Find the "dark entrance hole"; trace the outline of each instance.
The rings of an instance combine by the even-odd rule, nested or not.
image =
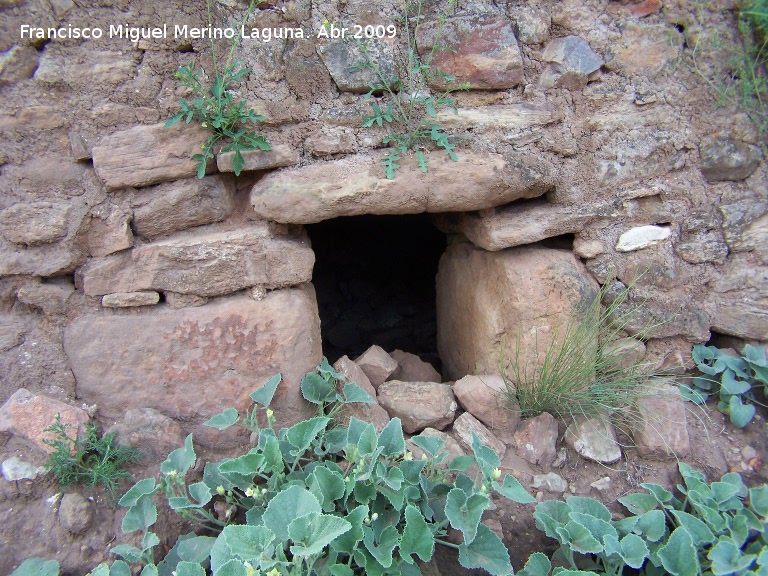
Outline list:
[[[340,218],[306,226],[316,255],[313,279],[318,301],[324,353],[332,363],[344,354],[354,358],[376,343],[389,352],[397,348],[417,355],[440,369],[436,340],[435,280],[439,259],[446,247],[446,237],[433,226],[429,214],[395,216],[365,216]]]

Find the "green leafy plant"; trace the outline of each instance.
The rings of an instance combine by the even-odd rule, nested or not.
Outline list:
[[[525,576],[547,576],[551,573],[566,576],[573,574],[612,574],[637,573],[647,575],[697,576],[702,574],[719,576],[732,574],[756,576],[768,574],[768,550],[765,531],[768,518],[768,486],[747,489],[738,473],[725,474],[720,481],[707,484],[704,475],[683,463],[678,463],[684,484],[677,487],[683,500],[657,484],[646,483],[641,485],[647,492],[631,494],[618,499],[631,514],[620,520],[613,520],[611,513],[602,503],[590,498],[571,496],[565,502],[554,500],[539,503],[534,514],[537,527],[561,545],[552,559],[569,567],[552,569],[552,563],[543,553],[533,553],[521,574]]]
[[[501,481],[498,456],[474,437],[474,455],[458,457],[448,463],[439,438],[418,435],[411,439],[426,455],[421,459],[414,459],[405,442],[400,420],[395,418],[378,434],[372,425],[351,417],[348,427],[334,426],[330,414],[350,403],[374,401],[354,383],[341,384],[342,377],[324,361],[316,372],[308,373],[301,382],[302,396],[317,407],[316,416],[276,432],[270,403],[282,378],[278,374],[251,395],[255,406],[241,417],[235,409],[228,409],[205,423],[220,430],[239,424],[254,432],[257,445],[241,456],[206,464],[201,481],[188,484],[186,478],[196,459],[191,435],[161,466],[162,479],[147,478],[138,482],[120,499],[120,505],[128,508],[122,526],[124,532],[144,531],[141,548],[122,544],[112,550],[128,562],[145,564],[141,575],[203,575],[207,569],[215,576],[266,574],[272,576],[293,574],[346,576],[355,574],[392,575],[421,573],[415,559],[430,561],[436,544],[457,548],[462,566],[483,569],[498,575],[511,573],[510,557],[500,538],[481,522],[483,511],[492,507],[491,491],[523,504],[535,501],[510,474]],[[172,509],[218,536],[188,534],[180,539],[160,564],[154,564],[152,554],[158,538],[149,530],[158,517],[154,494],[164,495]],[[451,526],[463,534],[459,545],[445,539]],[[472,477],[466,473],[474,464],[477,473]]]
[[[372,115],[364,117],[363,127],[382,126],[386,124],[388,132],[383,141],[390,148],[383,158],[382,164],[387,179],[394,179],[402,157],[409,151],[414,152],[422,173],[428,172],[428,159],[425,153],[429,143],[443,149],[452,161],[457,161],[458,157],[448,135],[435,119],[438,110],[447,108],[459,113],[451,93],[469,88],[469,83],[457,84],[454,77],[443,72],[433,65],[433,59],[438,52],[451,49],[440,43],[446,19],[445,12],[438,15],[434,42],[432,48],[426,56],[420,55],[416,43],[417,34],[425,16],[422,12],[422,0],[404,5],[401,20],[406,49],[400,67],[403,72],[401,76],[385,77],[364,43],[356,42],[365,57],[352,67],[352,71],[367,69],[374,70],[379,82],[372,83],[365,99],[371,100]],[[429,87],[441,83],[446,87],[435,94]],[[451,0],[449,10],[455,5],[455,0]]]
[[[697,43],[693,52],[693,65],[696,72],[717,94],[720,105],[734,105],[745,112],[762,133],[768,130],[768,33],[768,0],[742,0],[739,7],[737,22],[739,37],[735,45],[725,39],[716,31],[709,32],[709,38],[703,43]],[[702,65],[704,53],[712,53],[717,56],[713,67]]]
[[[62,423],[60,414],[56,414],[55,422],[44,431],[55,435],[55,439],[43,441],[54,449],[46,466],[48,470],[53,472],[60,485],[65,486],[77,483],[92,487],[100,484],[113,495],[122,480],[130,478],[130,474],[123,469],[124,465],[136,462],[141,458],[141,453],[132,448],[121,446],[115,443],[115,433],[110,433],[99,438],[96,424],[86,425],[84,437],[80,438],[75,434],[69,435],[68,430],[76,430],[76,426]]]
[[[165,127],[173,126],[183,119],[189,124],[193,120],[197,122],[211,133],[202,145],[202,153],[193,155],[193,159],[199,161],[197,168],[197,177],[202,178],[206,174],[207,161],[214,158],[214,151],[222,140],[229,140],[221,149],[222,152],[234,151],[233,162],[234,173],[239,176],[244,166],[242,151],[258,149],[264,151],[272,149],[264,135],[258,135],[247,128],[248,121],[254,124],[266,119],[247,106],[246,101],[236,101],[233,91],[234,85],[244,78],[252,69],[243,66],[242,62],[233,59],[239,36],[235,36],[231,42],[229,54],[220,71],[219,69],[213,37],[211,41],[211,51],[215,73],[212,83],[208,84],[203,70],[195,71],[193,62],[179,68],[176,74],[181,86],[189,88],[195,97],[190,101],[184,98],[180,98],[181,111],[167,120]],[[207,3],[209,27],[212,27],[210,0]],[[256,3],[252,1],[243,22],[247,20]]]
[[[635,323],[641,311],[641,307],[628,304],[628,297],[632,284],[613,296],[609,305],[602,307],[601,302],[607,299],[610,285],[606,283],[582,314],[573,314],[562,328],[554,333],[539,366],[531,370],[520,357],[521,344],[518,338],[512,369],[512,380],[507,379],[507,397],[517,405],[525,418],[547,412],[562,418],[584,415],[610,416],[616,413],[628,415],[639,396],[657,394],[653,384],[656,375],[644,363],[627,364],[623,361],[621,349],[610,345],[621,336],[630,323]],[[644,340],[658,324],[649,323],[636,332],[635,339]]]
[[[763,395],[768,395],[768,365],[765,348],[747,344],[742,351],[742,356],[733,356],[713,346],[697,345],[693,347],[692,355],[698,369],[704,375],[693,378],[690,385],[684,384],[679,387],[684,398],[700,405],[713,395],[719,395],[718,409],[729,416],[731,422],[738,427],[744,427],[753,419],[756,409],[754,404],[759,404],[755,397],[755,389],[762,387]]]

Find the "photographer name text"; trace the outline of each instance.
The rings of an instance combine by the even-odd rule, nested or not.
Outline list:
[[[22,23],[20,27],[20,35],[22,39],[55,40],[82,39],[86,40],[106,38],[111,39],[126,39],[132,42],[155,39],[232,39],[257,40],[268,43],[274,39],[302,39],[310,37],[303,27],[294,27],[249,28],[243,25],[238,28],[232,27],[197,27],[186,25],[166,25],[151,27],[137,27],[120,24],[111,25],[107,28],[66,26],[58,27],[37,27]],[[340,27],[334,24],[323,24],[314,35],[318,39],[352,38],[357,39],[386,38],[394,38],[397,33],[396,27],[392,25],[365,26],[356,24],[348,27]]]

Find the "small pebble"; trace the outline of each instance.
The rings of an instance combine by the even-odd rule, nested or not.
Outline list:
[[[758,455],[757,451],[752,447],[748,445],[743,448],[741,452],[743,458],[748,461],[754,459]]]
[[[602,492],[609,489],[612,484],[611,478],[607,476],[600,479],[590,484],[590,486],[599,491]]]

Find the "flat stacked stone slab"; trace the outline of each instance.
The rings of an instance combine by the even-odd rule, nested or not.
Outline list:
[[[264,223],[254,223],[245,227],[232,230],[212,229],[204,232],[199,229],[141,246],[128,251],[89,261],[77,274],[78,283],[86,295],[102,295],[121,292],[165,291],[211,297],[227,294],[252,286],[263,286],[269,289],[297,285],[310,280],[315,257],[305,236],[273,236],[268,225]]]
[[[331,162],[275,172],[267,175],[254,186],[251,192],[251,203],[257,216],[264,219],[283,223],[308,224],[342,216],[369,214],[405,214],[472,211],[496,206],[520,199],[541,196],[553,187],[553,168],[540,157],[527,154],[498,155],[490,154],[484,155],[461,151],[459,162],[453,162],[443,154],[433,153],[429,155],[429,172],[423,175],[414,159],[404,158],[394,181],[385,179],[380,164],[384,153],[362,154]]]
[[[117,421],[129,409],[152,408],[182,423],[185,432],[195,432],[195,440],[211,446],[219,441],[225,446],[232,438],[200,424],[232,405],[241,411],[250,406],[249,394],[278,372],[284,377],[272,405],[280,426],[290,425],[310,416],[311,410],[301,396],[300,383],[302,376],[319,364],[321,358],[319,322],[313,289],[309,288],[272,291],[260,301],[241,295],[218,299],[204,306],[174,310],[167,307],[152,307],[134,315],[95,314],[83,316],[69,324],[65,330],[64,347],[77,382],[77,395],[99,405],[100,417]]]

